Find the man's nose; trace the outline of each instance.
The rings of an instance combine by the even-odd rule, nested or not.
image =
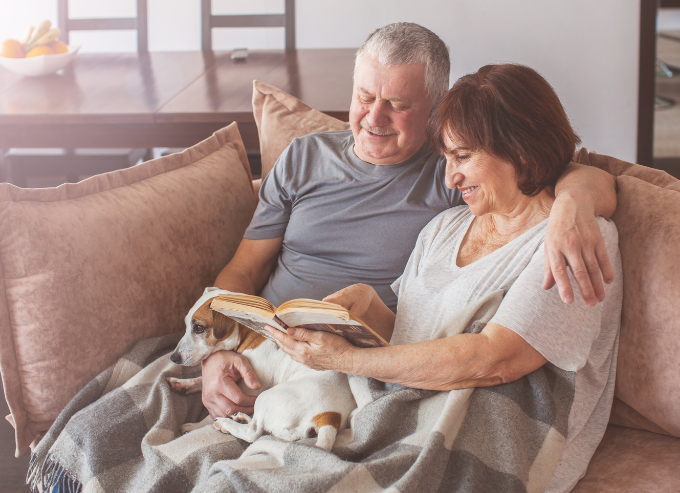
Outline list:
[[[366,116],[366,120],[369,125],[373,127],[380,127],[388,125],[390,121],[387,111],[386,102],[380,101],[375,101],[371,106],[370,110]]]

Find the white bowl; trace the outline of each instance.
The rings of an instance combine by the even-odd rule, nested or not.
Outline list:
[[[80,46],[73,46],[69,45],[67,53],[48,55],[43,55],[27,58],[10,58],[0,56],[0,66],[17,74],[25,76],[40,76],[52,74],[65,67],[75,58]]]

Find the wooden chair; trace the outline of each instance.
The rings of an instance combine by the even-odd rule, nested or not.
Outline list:
[[[212,28],[219,28],[252,27],[284,27],[285,31],[285,49],[296,49],[295,34],[295,0],[285,0],[285,12],[281,14],[226,15],[212,15],[212,0],[201,0],[202,38],[202,51],[212,51]]]
[[[84,177],[128,167],[152,157],[151,150],[143,149],[10,149],[4,156],[9,181],[17,186],[26,187],[31,185],[30,179],[35,183],[42,177],[54,177],[49,181],[36,186],[52,186],[64,181],[73,183],[78,181]],[[62,31],[61,40],[68,44],[70,31],[87,30],[137,30],[137,51],[141,54],[148,53],[148,35],[147,0],[137,0],[137,17],[124,18],[74,19],[69,18],[68,0],[58,0],[58,10],[59,26]]]
[[[71,19],[69,16],[68,5],[68,0],[58,0],[58,10],[59,26],[62,31],[62,40],[69,45],[69,35],[70,31],[95,30],[137,30],[137,51],[140,53],[148,53],[148,17],[147,0],[137,0],[137,12],[136,17],[124,18],[105,18],[83,19]]]
[[[284,13],[280,14],[251,14],[247,15],[233,14],[212,15],[212,0],[201,0],[201,44],[203,52],[212,52],[213,46],[212,29],[217,28],[270,27],[283,27],[285,31],[285,49],[296,49],[295,25],[295,0],[285,0]],[[247,148],[247,152],[253,176],[259,178],[261,171],[261,158],[259,149]],[[178,152],[182,149],[169,149],[166,153]]]

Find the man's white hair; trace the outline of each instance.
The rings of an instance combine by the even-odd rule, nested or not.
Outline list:
[[[367,53],[383,66],[421,64],[425,64],[425,84],[426,90],[432,102],[436,102],[442,94],[449,89],[449,80],[450,64],[448,47],[438,36],[428,29],[417,24],[413,23],[400,22],[387,25],[373,32],[357,52],[355,60],[355,70],[363,54]]]

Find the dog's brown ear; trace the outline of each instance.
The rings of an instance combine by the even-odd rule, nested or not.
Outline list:
[[[234,321],[223,314],[215,310],[211,310],[213,318],[213,337],[218,340],[221,340],[225,338],[230,334],[233,329],[235,325]]]

